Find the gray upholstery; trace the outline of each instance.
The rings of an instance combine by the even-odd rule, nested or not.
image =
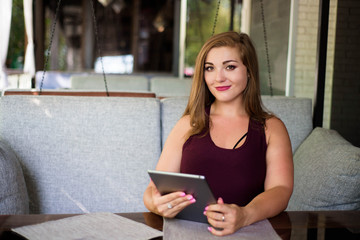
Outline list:
[[[348,142],[335,131],[321,128],[316,128],[304,142],[299,147],[294,156],[294,190],[287,210],[360,210],[360,149],[352,145]]]
[[[283,121],[287,128],[291,139],[293,151],[294,152],[301,143],[310,133],[312,129],[312,110],[311,99],[282,97],[273,97],[263,96],[262,99],[266,108],[275,114]],[[178,97],[176,98],[165,98],[161,100],[162,112],[162,133],[163,145],[172,128],[182,115],[187,105],[187,97]]]
[[[162,97],[166,97],[185,96],[189,96],[190,94],[191,87],[192,83],[192,79],[188,78],[180,79],[181,78],[171,77],[154,77],[150,79],[150,91],[156,93],[157,96]]]
[[[26,188],[28,193],[30,213],[127,212],[146,211],[142,199],[143,193],[149,181],[147,170],[155,168],[161,149],[170,131],[183,114],[188,101],[188,97],[155,98],[97,97],[46,96],[18,95],[4,95],[0,101],[0,213],[27,213],[27,201]],[[295,169],[295,184],[294,193],[290,201],[288,210],[359,209],[359,154],[359,148],[355,148],[335,132],[330,130],[316,129],[309,135],[312,130],[311,112],[311,99],[263,96],[264,105],[282,119],[288,130],[293,145]]]
[[[107,85],[109,91],[149,91],[149,81],[146,76],[134,75],[106,75],[106,79]],[[73,75],[70,80],[72,89],[83,89],[87,90],[92,89],[101,90],[105,90],[105,86],[104,79],[102,74],[91,74],[87,75]]]
[[[102,211],[122,212],[145,211],[142,195],[149,181],[146,170],[155,167],[161,150],[160,129],[160,104],[157,98],[77,97],[45,96],[3,96],[0,101],[0,132],[1,140],[12,146],[22,164],[30,200],[30,213],[70,213]]]
[[[29,207],[28,196],[23,174],[22,169],[16,155],[9,146],[0,141],[0,214],[27,214],[29,211]]]
[[[309,135],[313,128],[312,123],[312,106],[311,99],[305,98],[295,98],[280,96],[262,96],[262,99],[264,106],[282,120],[287,128],[291,141],[293,154],[294,153],[303,140]]]
[[[172,98],[167,98],[161,99],[161,118],[162,142],[162,146],[163,146],[168,136],[172,129],[183,114],[188,102],[188,97],[170,97]]]

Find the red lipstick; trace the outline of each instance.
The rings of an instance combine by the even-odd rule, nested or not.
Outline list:
[[[224,91],[228,90],[231,86],[218,86],[220,87],[216,87],[216,90],[220,91]]]

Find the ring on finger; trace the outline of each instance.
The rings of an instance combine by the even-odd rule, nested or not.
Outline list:
[[[172,209],[173,207],[171,203],[168,203],[167,206],[168,209]]]
[[[226,221],[225,220],[225,215],[223,215],[222,218],[222,222]]]

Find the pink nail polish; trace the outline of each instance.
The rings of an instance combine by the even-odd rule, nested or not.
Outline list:
[[[186,194],[184,192],[179,195],[182,197],[184,197]]]
[[[191,195],[187,197],[188,200],[192,200],[193,198],[193,196]]]
[[[191,203],[195,203],[196,201],[194,198],[190,200]]]
[[[206,211],[204,211],[203,214],[206,215]]]
[[[211,227],[206,228],[209,229],[207,230],[211,232],[212,230],[212,228]]]
[[[207,206],[205,209],[205,211],[207,211],[209,207]]]

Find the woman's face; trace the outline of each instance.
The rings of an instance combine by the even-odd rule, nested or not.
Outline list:
[[[243,92],[247,85],[247,69],[240,58],[238,49],[231,47],[218,47],[210,50],[206,58],[205,63],[204,73],[205,81],[210,91],[216,99],[218,101],[226,102],[237,101],[241,101]]]

